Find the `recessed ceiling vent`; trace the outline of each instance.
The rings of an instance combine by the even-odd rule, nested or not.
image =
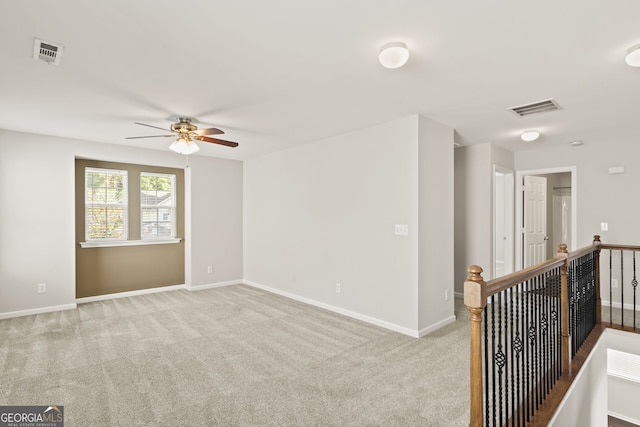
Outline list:
[[[549,99],[524,105],[509,108],[509,110],[521,117],[546,112],[558,110],[561,108],[555,101],[554,99]]]
[[[61,58],[64,48],[62,45],[55,44],[50,42],[42,41],[44,40],[34,39],[34,51],[33,55],[34,59],[43,61],[50,64],[56,65],[60,65]]]

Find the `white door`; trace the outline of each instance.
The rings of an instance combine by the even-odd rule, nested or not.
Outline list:
[[[546,218],[546,188],[547,190],[546,178],[534,176],[524,175],[524,208],[523,206],[524,217],[523,238],[524,254],[523,267],[528,267],[547,260],[546,252],[547,240],[548,240]]]

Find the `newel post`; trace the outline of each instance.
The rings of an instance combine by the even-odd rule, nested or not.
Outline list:
[[[557,259],[564,259],[564,263],[561,268],[560,294],[561,312],[561,355],[562,373],[565,374],[569,372],[570,363],[569,342],[569,308],[567,270],[568,272],[568,253],[566,244],[560,244],[557,255]]]
[[[601,306],[600,283],[601,272],[600,269],[600,261],[601,243],[599,235],[594,235],[593,245],[598,247],[595,252],[596,272],[596,324],[601,324]]]
[[[473,265],[468,268],[469,274],[464,284],[464,302],[468,309],[470,314],[470,427],[483,427],[483,400],[482,377],[482,315],[487,299],[486,283],[481,275],[483,269],[477,265]]]

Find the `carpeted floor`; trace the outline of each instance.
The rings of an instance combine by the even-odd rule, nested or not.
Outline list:
[[[83,304],[75,310],[0,320],[0,405],[65,405],[65,426],[468,426],[468,313],[460,301],[456,300],[456,322],[419,340],[243,285],[191,292],[176,291]]]

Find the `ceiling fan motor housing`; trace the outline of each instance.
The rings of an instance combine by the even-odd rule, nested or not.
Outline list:
[[[197,130],[197,126],[196,126],[191,123],[191,119],[187,118],[179,118],[179,123],[176,123],[171,125],[171,129],[174,131],[181,132],[193,132]]]

